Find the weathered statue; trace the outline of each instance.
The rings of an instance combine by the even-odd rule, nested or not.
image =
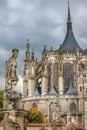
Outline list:
[[[6,124],[6,128],[4,129],[15,130],[21,130],[21,128],[18,122],[17,121],[16,114],[15,110],[11,110],[10,113],[11,114],[6,113],[4,119]]]
[[[67,130],[73,130],[74,126],[74,125],[71,121],[71,116],[70,112],[68,112],[67,117],[67,125],[66,126]]]
[[[61,122],[61,115],[60,117],[61,113],[61,107],[58,100],[56,98],[54,102],[53,101],[52,110],[52,118],[53,116],[52,121],[52,122],[56,121],[54,122],[59,123]]]
[[[18,50],[17,49],[13,49],[12,51],[12,55],[8,60],[6,63],[6,70],[5,77],[5,81],[6,85],[5,83],[7,91],[9,89],[11,89],[13,92],[18,81],[18,77],[16,72],[17,64],[17,60],[16,60],[18,56]]]
[[[9,90],[5,92],[7,93],[4,94],[4,98],[7,100],[7,104],[9,104],[5,107],[9,110],[14,109],[16,108],[16,110],[18,106],[16,105],[17,101],[20,101],[21,99],[21,94],[14,92],[16,91]]]

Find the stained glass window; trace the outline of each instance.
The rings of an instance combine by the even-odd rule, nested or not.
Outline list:
[[[65,92],[69,87],[71,82],[72,85],[74,82],[74,78],[73,65],[72,65],[69,63],[65,63],[63,66],[63,72],[64,80],[64,84]]]

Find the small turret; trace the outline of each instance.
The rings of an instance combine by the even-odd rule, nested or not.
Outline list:
[[[26,54],[25,59],[28,63],[30,60],[30,56],[29,43],[29,39],[27,39],[26,48]]]
[[[25,58],[24,62],[25,60],[24,72],[23,85],[23,92],[24,98],[26,96],[28,96],[28,84],[29,72],[30,60],[30,56],[29,43],[29,39],[27,39],[26,48],[25,54]],[[27,95],[26,94],[27,92]]]

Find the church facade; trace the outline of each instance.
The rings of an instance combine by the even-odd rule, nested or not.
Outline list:
[[[87,78],[87,50],[82,50],[78,43],[77,42],[73,32],[69,3],[68,4],[68,11],[67,26],[67,30],[65,38],[63,42],[57,50],[53,50],[51,46],[51,49],[49,50],[48,51],[45,45],[42,54],[42,58],[40,62],[35,61],[34,58],[34,51],[30,52],[29,41],[27,40],[25,56],[24,76],[23,79],[23,96],[24,110],[28,110],[33,107],[37,107],[41,112],[47,115],[50,123],[52,122],[53,115],[53,105],[56,99],[60,108],[59,112],[63,121],[63,122],[67,124],[67,120],[68,112],[71,116],[71,122],[73,122],[79,128],[78,124],[80,124],[82,130],[84,126],[84,128],[87,129]]]

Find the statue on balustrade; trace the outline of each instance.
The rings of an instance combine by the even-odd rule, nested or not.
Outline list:
[[[13,91],[15,90],[15,86],[16,86],[18,81],[18,77],[16,72],[17,64],[17,60],[16,60],[18,56],[18,49],[13,49],[12,51],[12,55],[8,60],[6,63],[6,67],[5,78],[5,84],[6,90],[10,90],[9,89]]]

